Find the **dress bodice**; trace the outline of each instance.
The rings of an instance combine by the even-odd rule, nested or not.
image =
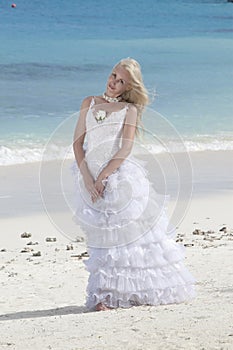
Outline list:
[[[98,121],[95,119],[97,109],[102,111],[105,109],[98,109],[93,97],[86,116],[86,141],[85,139],[86,150],[85,157],[92,175],[96,177],[101,169],[113,156],[119,149],[121,145],[121,140],[124,122],[128,107],[127,103],[124,107],[117,111],[108,112],[104,120]]]

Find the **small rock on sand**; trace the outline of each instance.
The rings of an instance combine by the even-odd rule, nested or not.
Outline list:
[[[40,243],[36,242],[33,242],[31,241],[26,244],[28,245],[36,245]]]
[[[193,232],[194,235],[204,235],[205,233],[205,232],[199,229],[195,229]]]
[[[32,251],[33,251],[33,249],[29,247],[26,247],[22,249],[21,252],[22,253],[28,253]]]
[[[39,251],[37,252],[35,252],[31,255],[34,257],[36,257],[41,256],[41,252]]]
[[[28,232],[24,232],[21,234],[21,238],[28,238],[32,236],[32,234]]]
[[[56,240],[56,237],[47,237],[46,240],[46,242],[56,242],[57,238]]]

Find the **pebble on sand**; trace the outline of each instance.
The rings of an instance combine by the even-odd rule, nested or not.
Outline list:
[[[28,253],[32,251],[33,251],[33,249],[29,247],[24,247],[21,251],[21,253]]]
[[[41,252],[39,251],[37,252],[35,252],[31,255],[34,257],[36,257],[41,256]]]
[[[84,240],[84,238],[80,236],[78,237],[76,237],[76,242],[83,242]]]
[[[56,240],[56,237],[47,237],[46,240],[46,242],[56,242],[57,238]]]
[[[195,229],[193,232],[194,235],[204,235],[205,233],[205,232],[199,229]]]
[[[25,232],[21,234],[21,238],[28,238],[32,236],[32,234],[28,232]]]
[[[28,245],[38,245],[40,243],[36,242],[38,241],[34,242],[31,241],[26,244]]]
[[[79,260],[83,258],[84,257],[89,257],[89,255],[87,251],[84,252],[80,254],[75,255],[71,255],[71,257],[76,258],[80,259]]]

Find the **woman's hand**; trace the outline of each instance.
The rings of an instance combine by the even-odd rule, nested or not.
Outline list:
[[[97,191],[99,196],[102,197],[103,197],[103,194],[105,187],[103,183],[101,178],[97,178],[97,180],[95,182],[95,188]]]
[[[89,192],[93,203],[96,201],[99,196],[99,193],[95,186],[95,183],[93,177],[88,173],[83,176],[85,186],[88,192]]]

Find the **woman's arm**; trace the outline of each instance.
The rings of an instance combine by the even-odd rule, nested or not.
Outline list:
[[[123,129],[122,142],[121,148],[119,150],[112,158],[108,163],[106,167],[101,171],[95,183],[95,187],[97,188],[98,192],[102,194],[104,187],[102,183],[103,180],[107,179],[107,177],[111,175],[115,170],[119,168],[123,161],[128,157],[131,152],[133,146],[136,128],[137,118],[137,110],[134,105],[130,105],[130,106],[127,112]]]
[[[83,100],[83,101],[81,106],[79,118],[75,129],[73,143],[73,148],[76,161],[84,180],[85,186],[90,193],[91,193],[92,197],[98,196],[98,192],[95,187],[94,184],[94,179],[91,174],[88,168],[88,166],[85,159],[85,154],[83,149],[83,145],[86,133],[86,117],[87,111],[90,105],[92,97],[88,97]]]

